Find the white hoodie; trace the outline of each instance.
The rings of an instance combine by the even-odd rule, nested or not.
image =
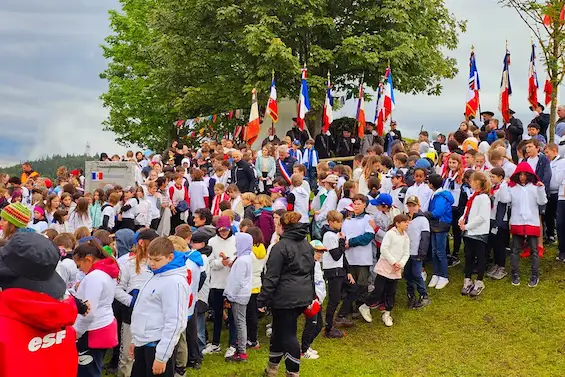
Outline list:
[[[235,234],[234,238],[236,239],[237,247],[236,257],[227,278],[226,286],[224,291],[224,295],[230,302],[234,302],[243,305],[247,305],[251,296],[252,286],[252,261],[251,256],[253,240],[250,234],[240,232]]]
[[[222,258],[219,256],[222,251],[228,259],[232,260],[235,258],[236,248],[236,241],[233,235],[225,240],[218,236],[212,237],[209,241],[208,245],[212,248],[212,252],[209,257],[210,269],[210,289],[225,289],[230,268],[222,264]]]
[[[132,342],[137,348],[152,342],[159,342],[156,347],[155,361],[167,362],[172,355],[175,347],[179,340],[181,334],[186,328],[188,316],[188,306],[189,288],[187,280],[187,268],[183,262],[182,266],[159,273],[155,273],[153,277],[144,285],[139,294],[133,309],[131,325]]]
[[[290,193],[294,195],[295,199],[294,204],[294,211],[300,214],[301,216],[300,222],[304,224],[308,224],[310,222],[309,217],[309,209],[308,211],[309,203],[309,198],[310,192],[305,190],[302,186],[297,187],[293,187]]]
[[[126,254],[128,257],[123,263],[119,263],[120,267],[120,280],[116,288],[115,299],[124,305],[130,307],[133,297],[129,294],[135,289],[140,290],[153,275],[153,272],[148,267],[146,262],[140,264],[140,272],[136,273],[136,257]]]

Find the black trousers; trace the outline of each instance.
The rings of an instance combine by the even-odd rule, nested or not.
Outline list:
[[[166,369],[164,373],[159,375],[154,375],[152,371],[152,367],[155,360],[156,347],[143,346],[141,347],[136,347],[134,353],[134,359],[135,359],[132,370],[131,377],[151,377],[155,376],[162,377],[174,377],[175,370],[174,365],[174,357],[172,357],[168,360],[166,365]]]
[[[558,201],[558,193],[554,193],[549,195],[545,213],[544,217],[546,226],[546,236],[549,237],[555,236],[556,226],[557,207]]]
[[[122,218],[120,229],[128,229],[135,230],[135,220],[133,219],[126,218]]]
[[[220,345],[220,339],[222,328],[224,322],[223,317],[224,299],[223,295],[224,289],[210,289],[210,293],[209,298],[210,305],[214,313],[213,324],[213,334],[212,343],[215,345]],[[233,324],[233,316],[230,309],[228,312],[228,321],[230,325],[229,330],[229,344],[235,346],[237,337],[235,327]]]
[[[170,235],[174,235],[176,227],[182,224],[181,215],[182,214],[178,212],[174,215],[171,215],[170,227]]]
[[[155,218],[157,219],[152,219],[150,224],[150,228],[154,230],[157,230],[160,222],[160,218]]]
[[[257,342],[258,336],[258,324],[259,318],[257,304],[257,298],[258,294],[252,294],[248,303],[246,311],[247,336],[248,341],[253,343]]]
[[[301,348],[301,352],[305,353],[322,330],[323,326],[323,314],[321,308],[317,315],[310,318],[306,318],[305,325],[303,330]]]
[[[371,275],[369,266],[350,266],[350,271],[356,283],[354,292],[352,293],[352,297],[351,301],[344,302],[341,307],[337,316],[344,317],[353,312],[353,307],[352,303],[355,301],[359,306],[363,304],[367,300],[368,294],[368,287],[370,283]]]
[[[500,267],[505,267],[507,255],[507,249],[509,246],[510,237],[509,230],[507,229],[498,228],[497,234],[489,234],[489,238],[487,248],[487,261],[491,251],[492,249],[493,254],[493,258],[494,264]]]
[[[398,283],[398,279],[390,279],[381,275],[377,275],[375,279],[374,286],[374,290],[370,293],[365,305],[372,306],[377,305],[384,297],[385,309],[390,312],[393,308],[395,303],[395,299]]]
[[[195,312],[188,321],[186,331],[186,336],[188,352],[188,362],[192,364],[197,363],[202,363],[202,358],[198,346],[197,316]]]
[[[471,278],[475,265],[476,260],[477,274],[477,280],[483,280],[486,268],[487,257],[487,244],[479,240],[467,237],[465,237],[465,266],[464,270],[465,278]]]
[[[460,228],[458,224],[458,221],[462,215],[457,207],[452,206],[452,222],[453,248],[453,252],[450,253],[450,243],[446,241],[446,251],[448,256],[450,255],[453,257],[458,257],[458,256],[462,241],[462,233]]]
[[[349,308],[351,307],[356,295],[356,286],[349,283],[346,277],[340,276],[342,277],[333,277],[327,278],[328,286],[328,302],[326,312],[326,332],[333,328],[334,317],[336,310],[343,298],[342,308]]]
[[[123,308],[123,304],[116,300],[114,300],[112,306],[115,319],[116,317],[118,328],[118,345],[112,349],[112,354],[111,359],[109,363],[114,368],[118,367],[120,351],[122,341],[121,337],[122,331],[123,316],[124,312]]]
[[[306,307],[283,309],[272,309],[272,335],[270,339],[269,361],[274,364],[278,365],[284,356],[286,369],[289,372],[298,373],[300,366],[300,358],[301,354],[300,345],[297,338],[297,319],[304,311]]]

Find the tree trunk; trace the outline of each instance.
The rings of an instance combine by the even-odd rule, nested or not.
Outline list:
[[[553,88],[551,98],[550,111],[550,115],[549,138],[549,142],[554,142],[555,136],[555,129],[557,118],[558,96],[559,85],[551,79],[551,84]]]

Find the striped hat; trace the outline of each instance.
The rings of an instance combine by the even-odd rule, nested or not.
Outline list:
[[[19,202],[11,204],[4,208],[0,214],[1,218],[12,224],[17,228],[26,228],[31,219],[32,214],[29,208]]]

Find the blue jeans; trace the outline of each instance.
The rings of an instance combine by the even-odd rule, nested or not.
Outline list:
[[[432,232],[431,235],[432,250],[433,274],[441,277],[448,278],[448,268],[446,251],[447,237],[447,232],[436,233]]]
[[[404,269],[404,276],[406,280],[407,284],[407,295],[415,298],[415,291],[417,290],[421,297],[427,297],[427,293],[426,286],[421,274],[422,270],[423,262],[410,257]]]
[[[197,331],[198,345],[198,349],[201,356],[202,352],[206,346],[206,313],[197,313],[197,319],[196,317],[197,323]]]

